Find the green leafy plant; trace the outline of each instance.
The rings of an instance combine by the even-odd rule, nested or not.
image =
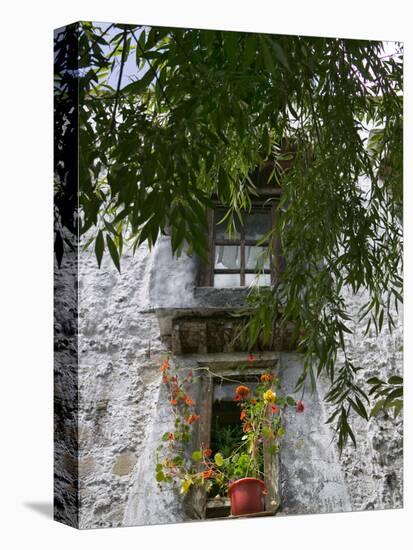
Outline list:
[[[177,371],[171,375],[169,363],[166,359],[162,365],[163,381],[166,386],[175,419],[175,430],[164,434],[158,452],[155,473],[158,483],[170,483],[175,480],[179,483],[181,493],[186,494],[193,485],[202,486],[211,494],[225,496],[232,481],[245,477],[255,477],[262,480],[264,461],[263,454],[265,446],[270,455],[279,451],[278,441],[285,433],[282,424],[282,415],[286,406],[293,406],[301,413],[304,409],[302,401],[296,402],[291,396],[283,397],[279,395],[279,381],[270,373],[266,372],[261,375],[259,384],[253,392],[248,386],[240,385],[236,388],[234,398],[239,403],[240,415],[240,430],[233,427],[220,428],[216,438],[218,448],[214,451],[202,444],[201,448],[190,453],[192,424],[200,420],[202,411],[197,414],[193,413],[194,402],[188,395],[186,386],[193,382],[194,377],[191,370],[180,383]]]
[[[229,456],[232,452],[238,445],[242,434],[242,425],[236,426],[222,425],[224,426],[216,426],[215,431],[215,446],[218,452],[222,453],[225,456]]]

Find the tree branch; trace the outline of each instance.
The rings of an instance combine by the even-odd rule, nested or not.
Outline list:
[[[171,111],[175,110],[174,109],[169,99],[166,94],[162,84],[161,83],[158,77],[156,70],[153,66],[151,62],[147,57],[134,32],[135,31],[131,31],[134,38],[137,46],[151,69],[154,75],[155,79],[159,85],[162,94],[170,110]]]

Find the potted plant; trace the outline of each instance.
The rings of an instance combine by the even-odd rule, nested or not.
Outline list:
[[[203,444],[201,448],[189,453],[192,425],[199,421],[202,410],[196,415],[194,402],[188,394],[188,386],[195,379],[191,370],[180,380],[177,372],[171,373],[169,363],[166,359],[162,365],[163,378],[174,416],[174,430],[163,434],[161,444],[158,448],[156,471],[156,478],[159,483],[170,483],[176,480],[180,485],[181,494],[186,494],[194,486],[202,486],[208,494],[215,496],[229,496],[231,504],[231,515],[235,516],[256,513],[264,510],[264,497],[267,491],[264,481],[264,446],[267,452],[274,454],[279,450],[278,441],[284,434],[282,423],[282,414],[286,406],[296,406],[298,413],[303,411],[303,402],[296,402],[291,396],[283,397],[280,394],[279,380],[269,372],[263,372],[254,388],[241,384],[236,387],[234,398],[238,403],[240,415],[240,423],[238,427],[223,427],[218,433],[216,448],[212,449]]]

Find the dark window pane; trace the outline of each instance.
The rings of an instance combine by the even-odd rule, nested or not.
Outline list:
[[[215,251],[215,269],[240,269],[240,246],[220,246],[216,246]]]
[[[228,218],[222,221],[222,220],[226,212],[216,211],[215,214],[215,238],[218,240],[231,240],[240,239],[241,235],[240,230],[241,225],[236,215],[234,218],[235,228],[231,226],[231,234],[229,235],[227,231],[228,222]]]
[[[245,239],[251,239],[258,240],[268,233],[271,229],[271,212],[268,208],[268,210],[257,212],[252,212],[251,214],[247,214],[244,219],[245,219],[244,226],[245,224]]]

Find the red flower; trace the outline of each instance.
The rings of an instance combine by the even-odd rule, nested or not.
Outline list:
[[[165,384],[166,383],[169,381],[169,377],[167,375],[163,375],[162,380]]]
[[[160,372],[164,372],[169,369],[169,363],[168,359],[165,359],[163,362],[160,370],[162,371]]]
[[[190,397],[186,396],[185,399],[185,403],[189,406],[193,405],[193,401]]]
[[[172,399],[171,401],[170,399],[170,403],[173,405],[177,405],[177,400],[176,399]]]
[[[260,378],[261,382],[271,382],[273,378],[273,376],[269,373],[263,373]]]
[[[257,360],[257,358],[254,354],[250,353],[248,357],[248,362],[252,362],[251,363]]]
[[[247,386],[246,386],[241,385],[236,388],[236,395],[239,399],[236,400],[242,399],[248,397],[250,390]]]
[[[203,474],[202,474],[204,479],[208,479],[213,476],[214,473],[212,469],[208,469],[203,472]]]
[[[301,413],[304,412],[304,402],[302,400],[298,400],[296,404],[296,411],[297,413]]]
[[[241,421],[244,420],[245,416],[246,418],[246,413],[245,411],[241,411],[240,415],[240,419]]]
[[[279,408],[275,405],[274,404],[271,406],[271,410],[273,414],[277,413],[279,412]]]
[[[187,420],[188,423],[191,424],[199,419],[201,417],[198,415],[190,415]]]
[[[174,440],[175,438],[173,433],[169,433],[168,436],[168,440]]]

